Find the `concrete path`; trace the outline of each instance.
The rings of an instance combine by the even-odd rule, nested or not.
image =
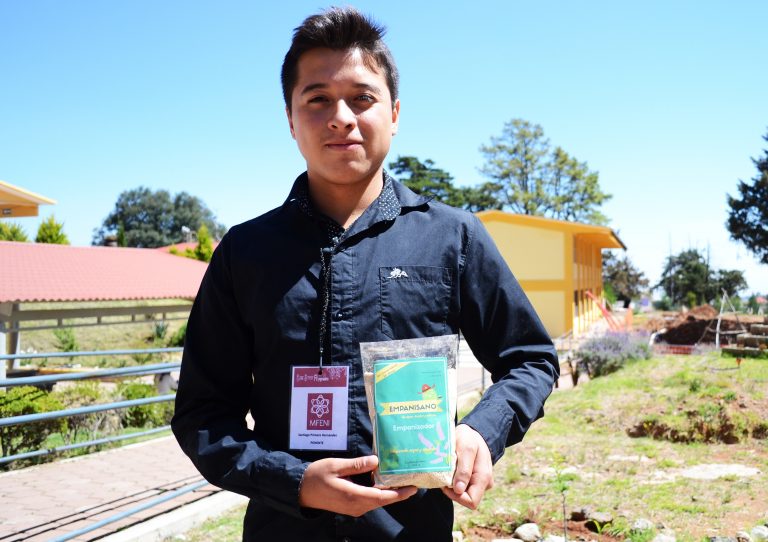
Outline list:
[[[120,448],[0,474],[0,542],[35,541],[50,541],[67,534],[72,533],[106,518],[134,508],[202,479],[186,456],[182,453],[173,437],[169,436]],[[197,490],[73,539],[79,542],[94,540],[125,527],[136,524],[217,492],[217,488],[207,484]]]

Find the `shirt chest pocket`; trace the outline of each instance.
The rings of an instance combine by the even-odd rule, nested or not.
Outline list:
[[[422,266],[379,267],[381,326],[381,330],[384,335],[392,339],[403,339],[448,334],[447,323],[453,281],[450,268]]]

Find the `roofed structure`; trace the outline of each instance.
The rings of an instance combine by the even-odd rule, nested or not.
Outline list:
[[[73,327],[145,321],[158,316],[165,320],[186,318],[207,267],[207,263],[150,249],[101,247],[77,247],[62,245],[0,241],[0,355],[20,353],[20,332],[36,329],[49,329],[62,326]],[[21,305],[35,302],[51,302],[55,304],[52,308],[28,308]],[[148,304],[124,304],[119,301],[170,300],[166,302]],[[5,376],[5,362],[0,357],[0,380]],[[65,302],[91,302],[74,307]],[[102,321],[103,317],[111,317],[108,322]],[[92,302],[118,302],[113,304]]]
[[[590,296],[603,297],[602,268],[602,249],[627,249],[612,228],[607,227],[497,211],[484,211],[477,214],[493,238],[502,255],[523,288],[551,336],[558,337],[569,334],[578,335],[588,329],[592,323],[602,317],[600,309]]]
[[[194,299],[208,264],[193,259],[179,257],[156,250],[133,248],[99,247],[77,247],[64,245],[12,242],[0,242],[0,303],[15,303],[45,301],[98,301],[164,299],[175,298]]]
[[[0,218],[26,217],[33,216],[38,216],[38,209],[39,205],[48,204],[55,204],[56,201],[34,193],[0,180]]]

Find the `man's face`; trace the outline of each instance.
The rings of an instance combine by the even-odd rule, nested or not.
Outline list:
[[[358,183],[367,183],[380,173],[383,162],[389,150],[392,136],[396,133],[399,113],[399,101],[393,106],[386,80],[383,74],[366,66],[359,50],[336,50],[317,48],[304,53],[299,59],[297,81],[291,97],[292,110],[288,114],[291,133],[307,163],[308,175],[312,183],[328,183],[338,185],[352,185]]]

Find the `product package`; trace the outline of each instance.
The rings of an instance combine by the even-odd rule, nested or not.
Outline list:
[[[379,457],[379,466],[374,472],[375,481],[379,486],[398,487],[411,485],[423,488],[451,487],[456,464],[455,441],[455,424],[457,393],[457,380],[458,334],[434,337],[360,344],[369,414],[372,422],[374,453]]]

